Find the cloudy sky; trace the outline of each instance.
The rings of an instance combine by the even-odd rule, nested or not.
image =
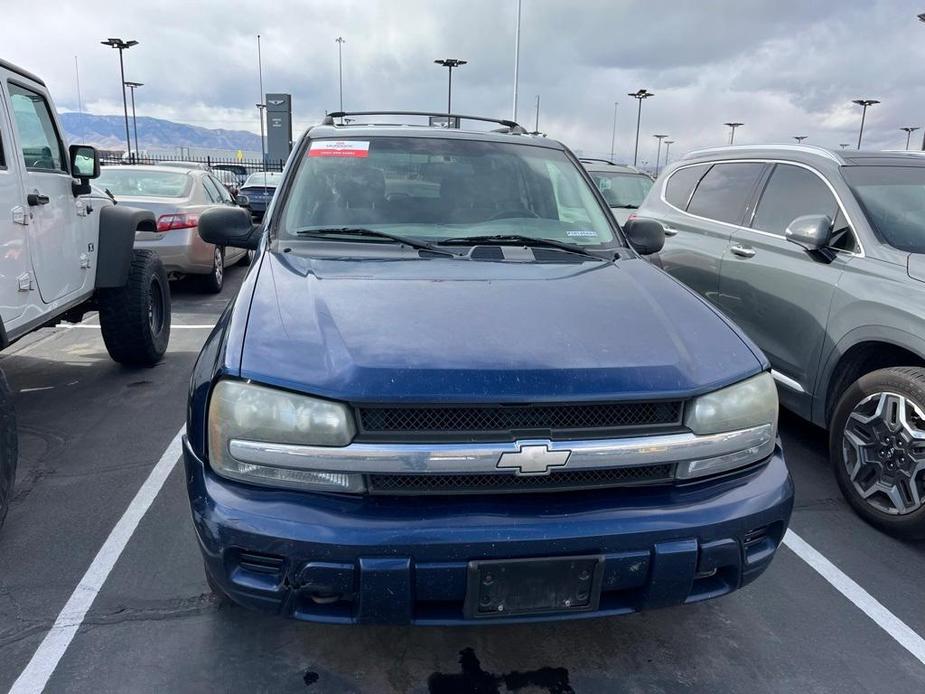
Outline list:
[[[540,129],[583,152],[609,152],[614,104],[617,100],[616,157],[632,160],[637,104],[626,93],[645,87],[656,94],[643,104],[639,160],[655,160],[655,132],[668,134],[676,141],[671,154],[727,142],[726,121],[742,121],[736,143],[791,142],[794,135],[807,135],[807,142],[831,147],[856,142],[861,110],[850,100],[867,97],[883,101],[868,112],[864,147],[901,148],[906,144],[902,126],[925,126],[925,24],[915,19],[925,8],[925,0],[728,1],[612,0],[523,0],[518,120],[533,127],[535,96],[541,94]],[[346,109],[444,110],[447,71],[433,64],[434,57],[466,58],[470,63],[454,73],[454,112],[511,116],[516,0],[263,0],[256,2],[237,0],[84,0],[75,3],[2,0],[4,25],[23,29],[4,33],[2,56],[45,77],[61,110],[78,109],[74,58],[78,59],[83,110],[101,114],[121,114],[117,53],[98,42],[111,35],[141,42],[125,54],[127,79],[146,83],[137,93],[138,113],[206,126],[259,131],[256,33],[263,36],[264,90],[293,93],[295,125],[302,129],[337,107],[337,36],[344,36],[344,97]]]

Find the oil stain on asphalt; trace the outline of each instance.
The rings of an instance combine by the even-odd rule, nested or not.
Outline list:
[[[530,688],[529,691],[545,691],[551,694],[575,694],[569,682],[569,674],[566,668],[545,667],[530,671],[501,674],[488,673],[482,669],[480,662],[472,648],[465,648],[460,653],[459,663],[461,672],[452,674],[436,672],[428,678],[428,690],[430,694],[499,694],[503,691],[518,692]],[[505,689],[500,689],[503,684]]]

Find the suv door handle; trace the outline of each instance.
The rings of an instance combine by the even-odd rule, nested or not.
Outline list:
[[[48,196],[40,194],[37,190],[27,195],[27,202],[29,206],[35,206],[48,204],[50,200]]]
[[[745,258],[750,258],[755,256],[756,252],[753,248],[748,247],[738,244],[731,247],[730,250],[735,255]]]
[[[678,229],[667,225],[663,225],[664,234],[667,236],[672,236],[677,235]]]

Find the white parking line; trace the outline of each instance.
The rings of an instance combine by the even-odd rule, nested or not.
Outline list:
[[[792,530],[785,532],[783,543],[879,626],[923,664],[925,664],[925,640],[859,585]]]
[[[151,505],[180,457],[183,427],[177,433],[111,532],[30,661],[11,688],[10,694],[32,694],[43,691],[78,630],[95,599],[144,515]]]

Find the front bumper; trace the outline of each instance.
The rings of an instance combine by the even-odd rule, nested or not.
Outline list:
[[[598,555],[605,557],[600,606],[594,611],[523,617],[492,618],[490,622],[518,622],[615,615],[720,597],[752,581],[768,567],[789,521],[793,504],[793,486],[779,445],[765,463],[737,475],[686,486],[489,497],[350,497],[251,487],[221,479],[184,443],[186,475],[194,523],[207,569],[220,588],[239,604],[304,620],[329,623],[468,624],[490,620],[464,618],[463,610],[469,560]]]

